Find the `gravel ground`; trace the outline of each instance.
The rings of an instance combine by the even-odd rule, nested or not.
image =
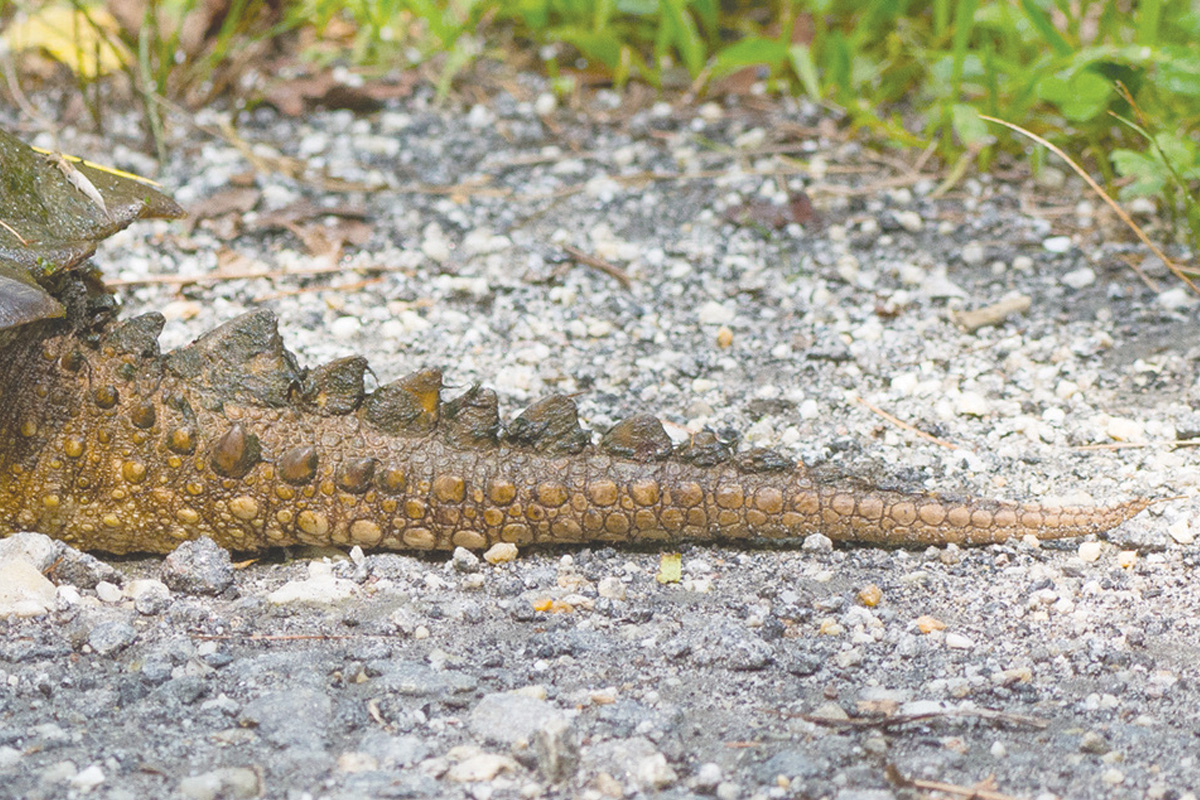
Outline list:
[[[1200,781],[1200,592],[1194,580],[1200,458],[1176,442],[1200,437],[1197,304],[1065,174],[970,178],[934,200],[935,183],[844,140],[821,109],[761,99],[623,111],[616,96],[598,93],[586,115],[558,107],[532,78],[476,107],[436,107],[424,90],[368,116],[330,110],[291,120],[264,106],[238,126],[252,153],[183,126],[162,177],[193,220],[142,225],[114,239],[96,260],[121,287],[128,312],[158,309],[170,318],[162,342],[172,348],[257,303],[272,308],[303,364],[364,352],[382,382],[422,366],[443,366],[453,387],[486,382],[509,415],[548,391],[578,393],[584,424],[601,430],[630,413],[653,410],[676,436],[708,426],[877,483],[1004,498],[1098,502],[1178,495],[1099,540],[913,551],[833,546],[820,536],[786,550],[684,545],[681,580],[658,581],[671,556],[655,548],[531,550],[496,564],[465,551],[438,556],[291,551],[240,563],[202,541],[164,558],[94,559],[31,534],[0,541],[0,698],[0,797],[190,798],[539,797],[897,798],[939,782],[990,791],[976,797],[1189,798]],[[59,148],[143,172],[155,169],[133,150],[63,129]],[[956,314],[1014,299],[1029,309],[970,332]],[[933,442],[882,418],[858,397],[937,438]],[[569,245],[617,269],[605,271],[566,258]],[[116,117],[107,138],[119,144],[137,120]],[[181,286],[162,281],[217,272],[228,279]],[[195,122],[215,127],[221,114],[202,111]]]

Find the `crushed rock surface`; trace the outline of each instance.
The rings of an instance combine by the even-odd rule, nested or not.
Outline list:
[[[436,107],[426,92],[367,117],[327,111],[294,121],[262,107],[238,121],[260,164],[302,164],[304,179],[254,170],[243,150],[180,126],[161,180],[184,205],[204,212],[187,223],[144,224],[117,237],[96,257],[132,314],[157,309],[169,316],[162,345],[172,348],[249,308],[268,306],[303,364],[362,352],[384,383],[418,367],[442,366],[451,387],[493,386],[509,416],[546,392],[577,393],[584,423],[599,431],[631,413],[654,411],[678,438],[707,426],[879,484],[1001,498],[1101,502],[1178,495],[1100,539],[920,551],[834,546],[820,536],[778,551],[735,545],[683,545],[680,580],[660,583],[662,550],[597,547],[501,554],[275,553],[246,563],[199,542],[168,558],[95,559],[34,535],[0,542],[0,798],[680,797],[876,799],[906,796],[903,780],[984,786],[1014,797],[1190,798],[1200,781],[1200,589],[1196,588],[1198,450],[1171,445],[1200,436],[1197,302],[1125,236],[1072,179],[1051,171],[1038,181],[971,177],[935,200],[935,186],[842,139],[821,110],[788,101],[735,100],[692,109],[661,104],[629,113],[602,91],[585,114],[537,102],[542,86],[533,80],[473,108]],[[61,149],[143,173],[154,167],[121,143],[137,120],[115,117],[108,143],[64,128]],[[1004,302],[1020,310],[968,332],[955,315]],[[269,271],[273,275],[180,286],[164,279]],[[629,281],[572,261],[568,244],[618,269]],[[922,439],[872,413],[859,397],[939,439]],[[203,111],[196,121],[215,128],[220,112]]]

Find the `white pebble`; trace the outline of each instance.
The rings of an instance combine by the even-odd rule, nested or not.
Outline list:
[[[430,223],[424,230],[420,247],[423,254],[430,259],[439,263],[444,263],[450,256],[451,248],[441,228],[435,223]]]
[[[754,149],[762,146],[766,138],[766,133],[763,128],[757,127],[749,130],[741,134],[735,138],[733,143],[735,148],[740,149]]]
[[[961,392],[958,398],[956,405],[956,410],[959,415],[981,417],[986,416],[990,410],[990,406],[987,400],[982,394],[971,391]]]
[[[0,747],[0,772],[6,772],[11,770],[17,766],[24,754],[21,750],[6,745]]]
[[[1189,522],[1186,518],[1182,518],[1168,526],[1168,532],[1172,539],[1178,543],[1183,545],[1192,544],[1195,539],[1195,534]]]
[[[1124,782],[1125,776],[1123,772],[1116,768],[1110,768],[1101,773],[1101,781],[1110,786],[1117,786]]]
[[[1106,426],[1106,434],[1114,440],[1123,442],[1138,441],[1144,439],[1145,426],[1140,421],[1119,417],[1110,417]]]
[[[1196,305],[1197,297],[1189,290],[1183,286],[1178,286],[1160,293],[1156,299],[1158,305],[1170,311],[1181,311]]]
[[[463,239],[462,246],[464,252],[474,255],[479,255],[499,252],[508,249],[512,244],[511,240],[506,236],[494,234],[490,228],[480,227],[470,231]]]
[[[508,542],[500,542],[493,545],[484,553],[483,558],[489,563],[494,565],[515,560],[518,554],[518,549],[516,545]]]
[[[946,634],[945,638],[945,642],[948,647],[955,649],[961,649],[966,650],[975,648],[975,643],[969,638],[961,634],[951,632]]]
[[[1046,238],[1042,244],[1044,249],[1050,252],[1059,254],[1069,252],[1073,245],[1071,238],[1068,236],[1055,236]]]
[[[488,106],[481,103],[473,106],[467,116],[467,125],[472,128],[477,130],[491,126],[495,121],[495,115]]]
[[[82,793],[87,793],[104,782],[105,776],[102,770],[98,764],[92,764],[79,772],[71,778],[69,782],[71,786]]]
[[[1080,543],[1078,550],[1078,555],[1081,560],[1088,563],[1093,563],[1099,560],[1102,550],[1102,543],[1094,541]]]
[[[1067,273],[1062,276],[1061,282],[1069,287],[1077,290],[1082,289],[1095,283],[1096,279],[1096,273],[1089,267],[1083,267]]]
[[[619,578],[615,576],[607,576],[599,581],[597,585],[597,593],[601,597],[618,600],[624,600],[626,596],[626,587],[623,581]]]
[[[106,581],[100,581],[95,588],[98,598],[102,601],[108,603],[116,603],[122,600],[123,596],[122,590],[113,583]]]
[[[1004,744],[999,741],[995,741],[990,748],[990,753],[993,758],[1001,759],[1007,756],[1007,750]]]
[[[731,322],[734,317],[734,311],[732,308],[714,301],[708,301],[700,306],[697,312],[700,323],[705,324],[725,324]]]
[[[546,116],[552,113],[557,109],[558,103],[557,99],[554,94],[547,92],[543,92],[537,98],[534,105],[534,109],[537,115],[542,116]]]
[[[710,788],[710,789],[720,783],[723,778],[723,773],[721,767],[717,764],[713,762],[706,762],[699,767],[696,774],[695,780],[697,787]]]
[[[342,316],[332,322],[329,327],[331,335],[336,339],[342,341],[352,340],[361,331],[362,323],[358,318],[350,316]]]
[[[1129,201],[1126,207],[1130,214],[1146,216],[1157,213],[1157,205],[1155,201],[1148,197],[1135,197]]]
[[[802,545],[802,550],[812,552],[832,552],[832,540],[828,537],[822,534],[814,533],[805,538]]]
[[[1055,396],[1062,400],[1068,400],[1080,391],[1079,385],[1073,381],[1064,379],[1059,382],[1055,389]]]
[[[984,247],[975,241],[964,246],[960,252],[960,256],[964,263],[970,265],[976,265],[982,263],[986,254]]]
[[[924,226],[923,218],[915,211],[907,210],[896,213],[895,218],[896,222],[905,230],[911,233],[915,233],[921,231]]]

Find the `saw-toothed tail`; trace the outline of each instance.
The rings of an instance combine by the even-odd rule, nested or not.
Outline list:
[[[44,321],[4,351],[0,371],[0,526],[41,530],[85,548],[115,552],[168,551],[184,540],[206,534],[230,549],[249,550],[301,543],[408,549],[482,548],[494,542],[533,543],[789,539],[820,532],[836,540],[898,545],[995,542],[1030,533],[1046,539],[1108,530],[1147,506],[1143,499],[1103,508],[1054,508],[972,500],[962,502],[817,482],[804,467],[770,450],[739,451],[706,430],[675,446],[655,417],[641,414],[620,422],[593,444],[569,398],[553,395],[534,404],[503,426],[493,391],[477,386],[444,401],[440,371],[426,369],[365,392],[366,360],[353,356],[307,370],[284,348],[271,313],[258,310],[229,322],[184,348],[162,355],[156,342],[163,318],[152,314],[79,333],[78,319]]]

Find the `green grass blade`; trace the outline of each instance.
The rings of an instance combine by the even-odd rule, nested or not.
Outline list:
[[[1055,27],[1043,9],[1033,0],[1021,0],[1021,6],[1026,16],[1041,36],[1044,42],[1059,56],[1069,56],[1073,52],[1073,48]]]

